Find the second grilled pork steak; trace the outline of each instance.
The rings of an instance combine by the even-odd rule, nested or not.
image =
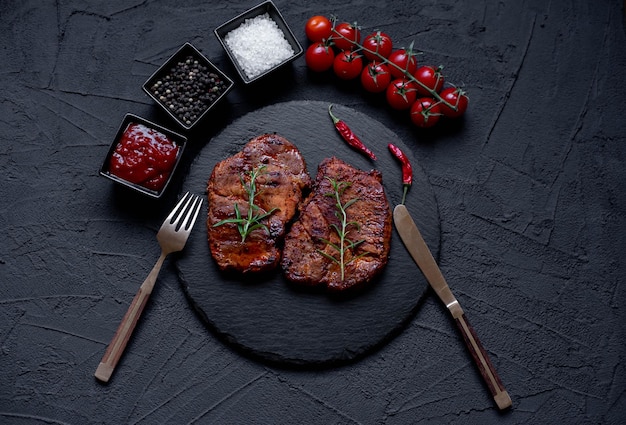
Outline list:
[[[210,251],[220,269],[238,271],[244,273],[270,270],[279,264],[281,255],[280,245],[285,234],[287,223],[291,221],[303,196],[303,191],[311,184],[305,162],[297,147],[281,136],[274,134],[264,134],[249,141],[240,152],[216,164],[207,184],[208,204],[207,228]],[[248,217],[251,207],[253,216],[260,217],[267,214],[263,219],[251,223],[252,230],[244,236],[239,229]],[[241,220],[237,220],[236,205]],[[253,198],[252,207],[249,201]]]
[[[369,281],[384,268],[388,260],[391,236],[391,212],[382,183],[382,174],[376,170],[366,172],[355,168],[343,161],[336,158],[327,158],[320,164],[312,192],[300,207],[300,214],[285,239],[282,264],[286,277],[291,281],[309,286],[324,285],[331,289],[340,291],[359,286]],[[339,207],[337,197],[343,208]],[[340,240],[343,232],[344,240]]]

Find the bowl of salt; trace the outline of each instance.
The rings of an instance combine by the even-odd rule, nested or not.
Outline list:
[[[303,48],[295,37],[281,14],[273,2],[268,0],[246,11],[216,28],[214,32],[236,69],[245,85],[253,82],[299,57],[303,52]]]

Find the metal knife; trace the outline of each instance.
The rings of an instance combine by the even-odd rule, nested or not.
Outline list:
[[[397,205],[394,210],[393,215],[396,228],[408,251],[421,270],[425,277],[440,299],[446,306],[452,315],[471,355],[492,395],[497,406],[501,410],[509,408],[512,402],[486,352],[473,329],[470,325],[458,301],[451,291],[443,275],[415,223],[411,217],[405,205]]]

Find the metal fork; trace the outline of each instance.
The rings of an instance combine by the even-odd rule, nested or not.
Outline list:
[[[157,239],[161,248],[161,255],[148,276],[140,287],[119,326],[100,363],[95,373],[97,379],[104,382],[108,382],[116,366],[122,355],[140,316],[154,287],[158,274],[167,255],[171,253],[181,251],[184,247],[198,215],[203,200],[196,195],[191,195],[188,191],[181,199],[165,220],[157,234]]]

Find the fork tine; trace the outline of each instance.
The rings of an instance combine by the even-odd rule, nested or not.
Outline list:
[[[190,194],[190,192],[186,192],[184,196],[183,196],[172,210],[168,216],[167,216],[165,221],[171,223],[169,224],[174,224],[175,220],[185,208],[186,204],[184,203],[189,202]]]
[[[193,197],[193,202],[189,210],[187,210],[184,220],[181,225],[180,228],[186,231],[190,230],[193,226],[199,214],[202,203],[202,199],[199,196],[195,195]]]
[[[199,213],[200,207],[202,203],[202,199],[198,196],[187,192],[180,200],[166,219],[163,225],[169,225],[174,226],[175,230],[178,231],[182,229],[188,232],[193,225]]]
[[[195,197],[190,192],[186,192],[184,196],[180,199],[178,203],[167,217],[165,221],[172,225],[179,227],[179,224],[184,217],[185,213],[189,208],[189,206]]]

